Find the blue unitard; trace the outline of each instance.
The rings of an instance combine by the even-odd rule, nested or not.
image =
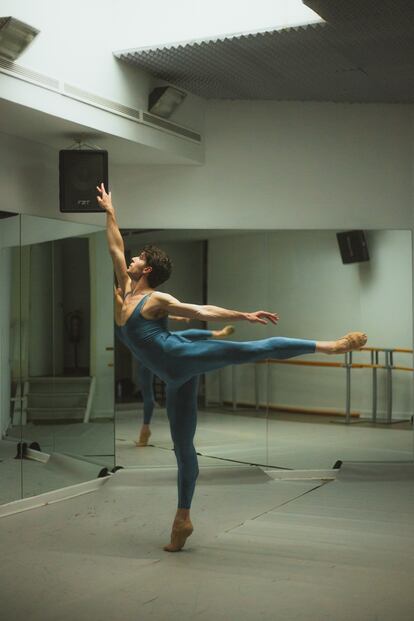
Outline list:
[[[120,329],[123,341],[138,360],[166,383],[167,412],[178,468],[178,508],[190,509],[198,472],[198,463],[193,441],[196,429],[197,415],[197,395],[198,375],[230,365],[259,361],[270,358],[285,359],[315,352],[316,341],[275,337],[252,341],[242,342],[214,340],[205,340],[193,342],[182,333],[170,332],[167,328],[167,317],[156,319],[147,319],[142,316],[141,311],[150,294],[146,294],[137,305],[125,324]]]
[[[153,386],[154,373],[142,364],[139,367],[138,373],[143,400],[144,410],[143,424],[150,425],[154,409],[155,401]],[[175,335],[183,336],[191,341],[202,340],[210,338],[214,335],[211,330],[192,329],[188,329],[183,331],[174,331]]]
[[[143,400],[143,424],[148,425],[151,423],[155,402],[154,391],[153,387],[154,373],[148,368],[142,364],[139,364],[138,375],[141,392]],[[174,335],[181,335],[192,341],[208,339],[212,337],[214,333],[210,330],[194,329],[187,329],[183,331],[174,331]],[[116,334],[125,345],[128,346],[123,336],[120,326],[115,325]]]

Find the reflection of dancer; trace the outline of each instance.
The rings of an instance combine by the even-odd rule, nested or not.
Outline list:
[[[147,446],[151,435],[150,426],[155,405],[156,405],[153,387],[154,373],[141,363],[138,370],[138,374],[144,409],[143,418],[143,423],[140,431],[139,438],[135,443],[137,447],[143,447]],[[210,338],[220,339],[228,336],[234,332],[234,326],[228,325],[219,330],[188,329],[181,331],[174,331],[174,334],[183,336],[191,341],[204,340]],[[124,339],[121,328],[121,317],[123,302],[122,289],[114,287],[115,309],[116,334],[124,344],[128,347],[128,343]],[[170,316],[167,318],[179,321],[189,321],[189,319],[175,316]]]
[[[241,312],[213,306],[182,303],[169,294],[155,291],[156,287],[168,279],[171,272],[171,262],[164,252],[153,246],[145,247],[139,256],[133,258],[128,268],[125,261],[123,241],[116,221],[110,193],[107,194],[102,183],[97,189],[99,193],[98,202],[107,214],[107,240],[118,282],[124,294],[124,301],[121,315],[123,336],[134,356],[167,383],[167,410],[178,468],[178,509],[172,526],[171,541],[164,549],[171,552],[180,550],[193,529],[190,517],[190,507],[198,472],[197,457],[193,443],[196,428],[197,408],[197,375],[222,367],[272,358],[281,359],[318,352],[327,354],[342,353],[363,347],[367,339],[365,333],[353,332],[335,341],[319,341],[274,337],[246,342],[208,340],[195,342],[167,331],[167,315],[172,314],[206,321],[241,320],[264,324],[269,321],[276,325],[279,318],[277,314],[265,311]]]

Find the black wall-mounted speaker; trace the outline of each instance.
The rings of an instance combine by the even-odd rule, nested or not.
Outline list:
[[[98,205],[96,198],[98,194],[96,188],[103,182],[108,192],[108,152],[104,150],[68,150],[59,151],[59,203],[61,212],[84,213],[97,212],[104,213],[103,209]]]
[[[341,255],[342,261],[345,264],[360,262],[369,261],[369,253],[364,231],[360,230],[351,230],[353,231],[342,232],[336,234]]]

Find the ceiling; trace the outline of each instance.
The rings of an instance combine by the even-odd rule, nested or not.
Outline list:
[[[414,3],[410,0],[303,0],[304,4],[320,15],[324,22],[301,27],[201,41],[142,49],[138,48],[115,53],[117,57],[194,94],[209,99],[326,101],[337,102],[396,103],[412,103],[414,99]]]

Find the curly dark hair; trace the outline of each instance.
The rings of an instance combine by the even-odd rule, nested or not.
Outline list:
[[[152,271],[147,275],[149,287],[155,288],[169,279],[172,271],[172,263],[169,257],[164,251],[153,245],[146,245],[141,252],[145,253],[146,265],[152,268]]]

